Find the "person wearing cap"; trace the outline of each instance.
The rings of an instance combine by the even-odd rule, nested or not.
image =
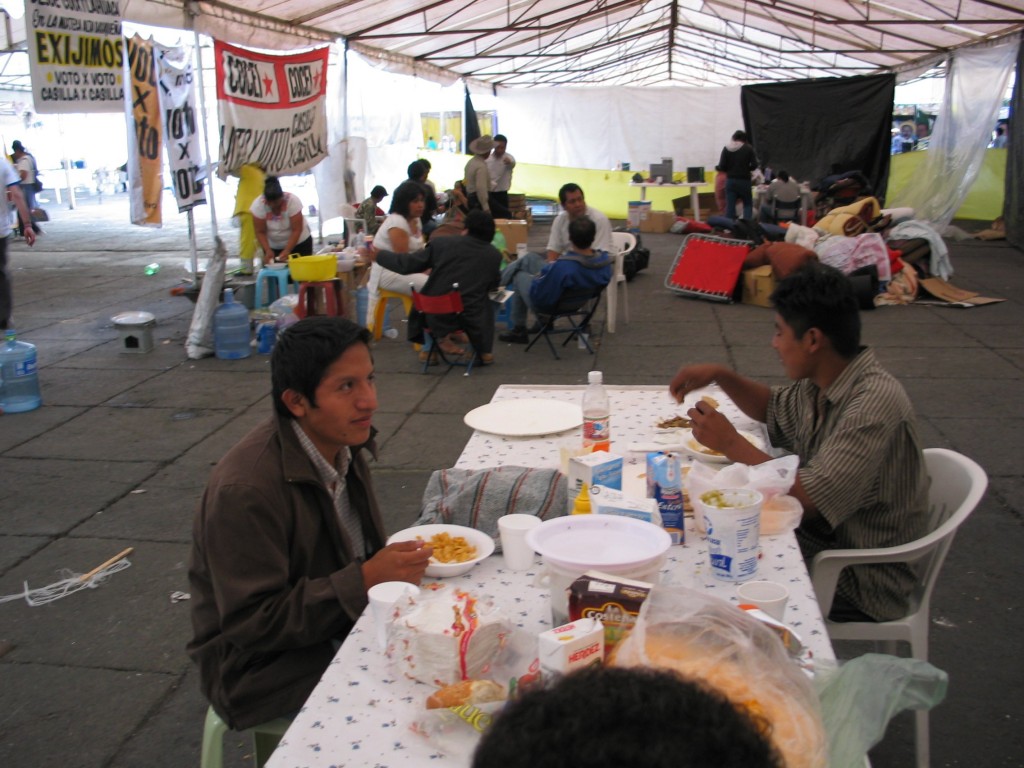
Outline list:
[[[37,165],[34,157],[26,151],[20,140],[15,140],[12,144],[12,158],[14,167],[20,178],[20,187],[29,215],[37,207],[36,198]],[[20,215],[21,224],[19,234],[23,234],[28,229],[40,230],[34,224],[30,215],[26,218]]]
[[[484,135],[471,142],[469,146],[469,151],[473,156],[467,163],[465,167],[465,181],[468,193],[470,210],[481,209],[490,214],[489,198],[491,187],[491,179],[487,164],[487,159],[494,147],[494,139],[489,135]]]
[[[276,262],[286,263],[290,254],[297,254],[303,256],[313,255],[313,243],[310,229],[303,214],[303,207],[300,199],[296,195],[283,191],[279,179],[274,176],[267,176],[264,185],[264,193],[254,201],[250,209],[257,239],[261,246],[264,254],[264,264]]]
[[[13,305],[11,285],[8,277],[7,264],[7,254],[8,238],[11,228],[9,215],[0,219],[0,330],[10,327]],[[19,175],[8,161],[0,156],[0,179],[7,188],[10,201],[14,204],[19,215],[25,221],[31,221],[30,214],[21,191]],[[24,229],[25,242],[31,247],[35,241],[35,231],[31,224]]]

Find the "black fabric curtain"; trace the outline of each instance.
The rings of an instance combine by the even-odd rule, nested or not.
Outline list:
[[[745,128],[763,166],[768,166],[775,172],[785,169],[794,179],[811,181],[813,186],[826,175],[856,170],[865,174],[878,198],[883,199],[889,174],[892,110],[894,102],[895,74],[807,80],[798,82],[743,86],[741,90],[741,105]]]
[[[1007,161],[1005,179],[1005,192],[1003,213],[1006,230],[1007,240],[1018,248],[1024,250],[1024,121],[1017,119],[1016,114],[1024,115],[1024,85],[1021,81],[1024,76],[1024,43],[1018,47],[1015,82],[1010,103],[1007,136]]]
[[[481,136],[477,115],[471,99],[468,87],[464,86],[465,98],[464,110],[465,114],[465,131],[463,149],[464,154],[469,154],[469,144],[473,141]]]

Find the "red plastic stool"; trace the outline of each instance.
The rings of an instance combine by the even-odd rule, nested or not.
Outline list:
[[[298,300],[295,312],[300,318],[316,315],[337,316],[342,316],[345,310],[344,303],[342,281],[336,278],[328,281],[308,282],[299,283]]]

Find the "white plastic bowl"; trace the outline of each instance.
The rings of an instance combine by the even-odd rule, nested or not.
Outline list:
[[[155,324],[155,316],[151,313],[143,311],[130,311],[121,313],[112,317],[111,320],[117,326],[143,326]]]
[[[494,540],[487,534],[472,528],[462,526],[445,524],[427,524],[402,530],[389,537],[387,543],[420,539],[429,542],[432,537],[440,533],[448,533],[451,537],[461,536],[472,546],[476,547],[476,557],[467,561],[456,563],[445,563],[437,562],[432,559],[426,570],[426,576],[434,578],[443,578],[461,575],[469,571],[479,562],[491,555],[495,548]]]
[[[545,521],[528,532],[526,538],[528,544],[549,563],[563,569],[577,569],[581,572],[591,569],[600,569],[615,573],[622,573],[649,565],[664,557],[671,545],[671,537],[663,528],[646,522],[615,515],[588,514],[559,517]]]

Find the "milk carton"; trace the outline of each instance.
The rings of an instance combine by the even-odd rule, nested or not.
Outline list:
[[[662,520],[657,501],[652,498],[638,498],[627,496],[622,491],[597,484],[590,487],[591,512],[597,514],[614,514],[644,521],[662,527]]]
[[[670,534],[673,544],[685,544],[684,511],[680,461],[677,454],[669,452],[649,452],[647,456],[647,496],[655,500],[661,514],[663,527]]]
[[[567,514],[572,514],[575,500],[584,485],[592,488],[595,484],[621,491],[622,483],[623,457],[603,451],[599,451],[570,458],[567,493]]]

